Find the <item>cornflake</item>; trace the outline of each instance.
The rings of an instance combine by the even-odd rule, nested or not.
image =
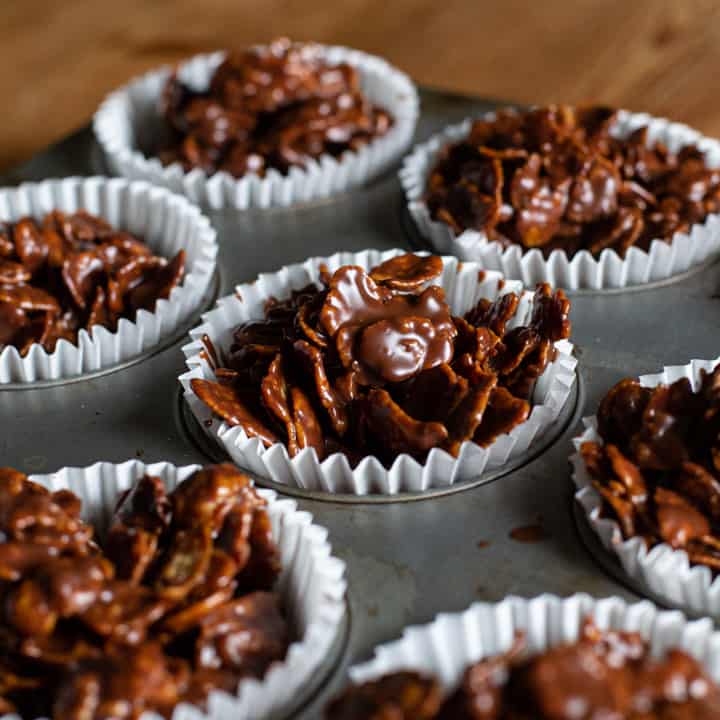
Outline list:
[[[181,250],[170,261],[157,255],[140,239],[127,232],[117,230],[104,220],[81,210],[70,215],[54,210],[39,222],[28,216],[12,223],[0,223],[0,351],[6,346],[15,346],[23,357],[37,342],[51,354],[61,338],[76,345],[80,329],[91,331],[93,326],[102,326],[114,333],[121,318],[134,320],[138,310],[154,311],[157,301],[169,298],[171,292],[182,280],[185,269],[185,251]]]

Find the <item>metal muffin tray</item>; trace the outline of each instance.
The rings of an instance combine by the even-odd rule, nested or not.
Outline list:
[[[712,262],[672,281],[622,292],[571,292],[574,343],[579,361],[577,388],[559,422],[520,461],[490,475],[443,492],[387,498],[335,497],[292,490],[300,505],[328,529],[335,552],[347,562],[349,585],[348,622],[324,673],[298,702],[294,717],[319,718],[327,700],[345,684],[347,666],[369,657],[375,645],[398,637],[406,625],[429,622],[440,611],[460,611],[476,600],[496,601],[511,593],[530,597],[545,592],[567,595],[581,590],[595,596],[621,595],[627,599],[638,598],[608,555],[596,561],[605,552],[575,525],[568,455],[582,415],[593,414],[602,395],[619,379],[719,354],[720,308],[720,272]],[[177,378],[186,368],[181,348],[200,313],[180,333],[154,350],[122,366],[69,382],[0,387],[0,463],[31,473],[136,457],[148,462],[167,460],[176,464],[203,463],[223,457],[222,450],[207,440],[184,405]],[[219,274],[203,310],[211,306],[216,296],[231,293],[234,285],[286,264],[342,250],[422,246],[404,209],[402,193],[394,171],[365,188],[321,202],[288,209],[209,213],[220,239]],[[45,151],[1,180],[3,185],[52,177],[103,173],[102,159],[88,127]],[[496,107],[490,102],[424,89],[418,141],[447,124]]]

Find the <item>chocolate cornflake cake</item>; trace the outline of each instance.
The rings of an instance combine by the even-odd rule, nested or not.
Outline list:
[[[23,356],[37,342],[48,352],[52,352],[61,338],[76,345],[79,331],[100,325],[114,332],[121,317],[134,320],[138,309],[153,311],[158,299],[168,299],[173,288],[181,282],[185,266],[185,252],[181,250],[172,260],[155,255],[143,241],[127,232],[117,230],[104,220],[81,210],[70,215],[54,210],[39,221],[27,216],[15,222],[0,223],[0,352],[6,346],[15,346]]]
[[[524,639],[520,636],[507,654],[483,660],[467,669],[456,691],[444,698],[437,679],[404,670],[348,689],[327,707],[325,717],[330,720],[532,720],[709,720],[720,717],[720,690],[695,659],[681,650],[670,650],[661,661],[651,657],[648,648],[638,633],[600,630],[586,620],[578,642],[553,648],[529,657],[524,651]]]
[[[483,298],[463,317],[453,316],[440,286],[432,284],[444,269],[441,257],[406,254],[388,260],[367,272],[359,266],[342,266],[331,276],[327,271],[318,283],[293,292],[287,300],[268,302],[264,320],[245,323],[235,330],[233,343],[225,357],[216,358],[215,381],[192,379],[192,390],[216,415],[266,444],[284,443],[292,457],[305,448],[314,448],[320,460],[337,451],[345,454],[353,465],[371,454],[388,466],[403,452],[423,462],[431,448],[441,448],[456,456],[465,440],[486,446],[528,418],[533,384],[554,357],[554,342],[570,336],[569,303],[562,291],[552,292],[547,284],[537,287],[530,323],[508,329],[521,299],[510,292],[491,302]]]
[[[291,167],[304,167],[310,159],[316,159],[325,154],[337,156],[348,150],[355,150],[387,132],[394,122],[386,111],[370,103],[361,90],[359,74],[355,68],[346,63],[331,65],[324,60],[319,45],[294,43],[286,39],[279,39],[266,46],[256,46],[242,52],[231,52],[214,73],[207,91],[197,91],[186,86],[173,74],[165,88],[162,110],[171,135],[170,141],[158,153],[163,163],[180,162],[186,170],[199,168],[209,174],[222,170],[236,177],[251,173],[262,175],[272,167],[286,174]]]
[[[623,257],[631,246],[647,251],[655,238],[669,242],[675,232],[684,232],[720,210],[720,170],[708,167],[703,152],[691,144],[674,153],[660,142],[649,143],[647,127],[640,127],[623,139],[613,134],[618,111],[604,107],[570,107],[561,105],[533,109],[528,111],[502,110],[492,119],[475,120],[467,138],[444,149],[429,177],[425,200],[433,219],[446,223],[458,234],[467,229],[484,232],[490,241],[540,249],[546,257],[557,248],[571,256],[583,249],[596,256],[609,247]]]
[[[102,539],[80,518],[81,500],[67,489],[52,493],[12,469],[0,469],[0,637],[0,713],[17,712],[25,719],[50,716],[54,720],[136,720],[147,709],[168,716],[179,701],[202,704],[212,688],[234,693],[242,677],[262,677],[272,662],[284,659],[290,636],[273,585],[279,571],[279,553],[274,543],[265,503],[242,473],[227,463],[198,470],[168,495],[160,478],[145,476],[120,498],[107,535]]]
[[[702,372],[700,385],[695,392],[687,378],[653,388],[642,387],[637,380],[625,379],[612,388],[603,400],[598,411],[598,431],[604,442],[585,442],[581,447],[581,454],[596,489],[603,498],[603,513],[617,521],[625,538],[642,537],[649,548],[661,542],[686,551],[691,563],[706,565],[715,573],[720,571],[720,422],[720,366],[711,373]]]

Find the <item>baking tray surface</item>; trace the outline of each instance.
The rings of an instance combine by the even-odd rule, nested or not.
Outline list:
[[[573,491],[568,460],[581,415],[593,414],[601,397],[619,378],[658,371],[664,366],[717,356],[720,327],[720,282],[717,264],[711,263],[674,281],[636,291],[573,294],[572,320],[580,383],[556,435],[545,439],[522,464],[489,482],[414,502],[344,502],[300,496],[299,505],[329,529],[335,552],[348,563],[350,609],[347,636],[330,679],[296,717],[318,718],[327,699],[345,683],[347,665],[369,658],[374,645],[399,637],[405,625],[429,622],[440,611],[460,611],[476,600],[498,601],[510,593],[532,597],[544,591],[564,595],[583,591],[599,597],[617,594],[632,601],[637,595],[606,562],[598,563],[586,549],[573,517]],[[208,462],[219,450],[199,441],[181,399],[177,378],[186,368],[180,347],[188,340],[184,334],[129,365],[79,381],[45,387],[0,388],[0,462],[29,473],[137,457],[146,462],[166,460],[179,465]],[[371,248],[416,247],[418,240],[404,212],[402,193],[394,171],[366,188],[319,203],[286,209],[209,213],[220,243],[216,292],[221,295],[267,271],[314,256]],[[102,159],[89,128],[85,127],[2,178],[3,185],[54,177],[103,173]],[[422,140],[445,125],[493,108],[497,103],[424,89],[417,140]]]

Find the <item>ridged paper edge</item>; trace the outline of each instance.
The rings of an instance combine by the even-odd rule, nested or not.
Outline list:
[[[601,629],[637,631],[649,642],[652,653],[659,657],[672,648],[680,648],[697,658],[715,681],[720,681],[720,633],[714,631],[712,620],[707,619],[690,622],[678,611],[662,611],[647,600],[631,604],[618,597],[597,599],[585,594],[578,594],[565,598],[546,594],[530,599],[510,596],[498,603],[477,602],[463,612],[438,615],[434,621],[426,625],[407,627],[400,639],[377,647],[372,660],[349,668],[350,679],[356,683],[366,682],[388,673],[403,670],[413,670],[437,676],[446,692],[458,686],[465,668],[477,661],[503,652],[510,648],[517,630],[525,632],[528,652],[539,653],[551,647],[577,641],[583,619],[590,616]]]

